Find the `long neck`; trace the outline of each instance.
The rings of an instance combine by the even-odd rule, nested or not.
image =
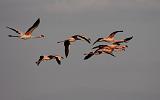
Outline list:
[[[124,39],[120,40],[116,40],[113,42],[124,42]]]
[[[19,36],[7,35],[10,37],[19,37]]]
[[[41,36],[31,36],[31,38],[44,38]]]

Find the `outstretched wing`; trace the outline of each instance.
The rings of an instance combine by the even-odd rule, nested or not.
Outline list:
[[[40,22],[40,18],[38,18],[38,20],[31,26],[33,27],[31,27],[26,31],[25,35],[30,35],[33,31],[36,27],[37,28]]]
[[[85,60],[86,60],[93,56],[94,54],[95,53],[91,52],[85,56],[84,59]]]
[[[56,60],[59,65],[61,65],[61,61],[57,58],[59,57],[55,57]]]
[[[69,40],[65,40],[64,42],[65,50],[65,56],[67,57],[69,53],[69,47],[70,43]]]
[[[120,32],[124,32],[122,31],[115,31],[111,33],[108,37],[109,38],[113,38],[114,37],[116,33]]]
[[[106,46],[109,46],[107,45],[99,45],[94,47],[91,49],[102,48]]]
[[[13,28],[7,26],[6,28],[10,29],[19,34],[21,34],[21,32]]]
[[[93,45],[98,42],[102,39],[104,38],[98,38],[93,44]]]
[[[121,43],[125,42],[123,41],[116,41],[118,42],[114,42],[111,44],[120,45],[121,45]]]
[[[120,40],[116,42],[115,42],[111,44],[115,44],[120,45],[120,43],[124,43],[125,42],[126,43],[132,39],[134,37],[132,36],[130,37],[123,39],[125,40]]]
[[[42,60],[44,56],[40,56],[39,60],[36,62],[37,66],[39,66],[39,65]]]
[[[126,38],[125,37],[124,42],[126,42],[126,43],[134,37],[132,36],[128,38]]]
[[[88,39],[85,37],[80,35],[76,35],[79,37],[83,39],[89,43],[90,43],[90,39]]]

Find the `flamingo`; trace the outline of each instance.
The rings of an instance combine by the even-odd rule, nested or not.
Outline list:
[[[91,48],[94,49],[98,48],[99,49],[108,47],[107,48],[109,47],[113,49],[115,50],[113,51],[117,50],[115,51],[120,51],[121,50],[125,51],[125,48],[128,48],[128,45],[123,45],[112,43],[114,44],[106,45],[99,45],[95,47]]]
[[[89,43],[90,43],[90,38],[87,38],[81,35],[74,35],[72,36],[71,36],[67,39],[63,41],[57,42],[58,43],[64,42],[65,50],[65,56],[67,57],[69,53],[69,45],[72,45],[70,44],[78,40],[84,40]]]
[[[36,36],[32,36],[32,32],[35,31],[33,30],[37,28],[40,22],[40,18],[38,18],[38,20],[25,32],[21,32],[20,30],[12,28],[7,26],[6,28],[7,28],[19,34],[17,35],[7,35],[10,37],[15,37],[25,40],[33,38],[44,38],[45,36],[44,35]]]
[[[84,60],[86,60],[93,56],[94,55],[99,55],[103,53],[108,54],[114,57],[116,57],[113,53],[113,51],[114,49],[106,45],[104,46],[95,47],[98,48],[98,49],[93,52],[87,53],[89,54],[83,54],[87,56],[84,57]],[[96,48],[94,48],[94,49],[95,49]]]
[[[124,39],[125,40],[115,42],[110,45],[107,45],[114,49],[118,49],[118,51],[121,50],[125,51],[125,48],[128,48],[128,45],[121,45],[121,43],[125,43],[123,42],[127,43],[134,37],[133,36],[129,37]]]
[[[40,56],[38,61],[36,63],[38,67],[39,65],[42,61],[48,61],[54,59],[56,60],[59,65],[61,65],[61,60],[64,59],[62,56],[56,55],[55,56],[51,55],[42,55],[44,56]]]
[[[98,38],[93,44],[93,45],[97,42],[116,42],[115,37],[116,34],[120,32],[124,32],[122,31],[115,31],[113,32],[109,35],[103,38]]]

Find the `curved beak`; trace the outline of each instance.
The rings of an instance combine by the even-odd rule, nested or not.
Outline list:
[[[42,39],[43,38],[47,37],[45,35],[41,35]]]

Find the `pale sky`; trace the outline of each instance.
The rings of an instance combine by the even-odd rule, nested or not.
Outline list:
[[[0,71],[0,100],[160,100],[160,66],[160,52],[159,38],[160,36],[160,1],[158,0],[0,0],[0,31],[1,35],[0,40],[1,51],[0,53],[1,57],[0,64],[1,64]],[[64,56],[64,49],[63,44],[57,44],[57,42],[65,39],[76,31],[78,33],[83,32],[94,41],[99,37],[105,36],[116,30],[123,30],[123,33],[117,34],[117,38],[133,36],[134,37],[128,44],[129,48],[125,52],[116,54],[115,58],[108,55],[95,56],[92,58],[85,61],[83,60],[84,56],[83,54],[90,51],[92,46],[82,41],[77,42],[72,45],[70,49],[70,53],[67,59],[64,59],[61,66],[60,66],[54,61],[42,62],[38,71],[35,70],[36,66],[35,62],[39,57],[40,55],[47,54],[59,54]],[[8,34],[17,34],[5,28],[7,26],[18,28],[25,32],[38,18],[42,19],[38,27],[33,33],[34,35],[45,34],[47,39],[37,39],[24,41],[13,38],[9,38]],[[62,67],[60,71],[56,70],[56,67]],[[95,34],[99,32],[100,34]]]

